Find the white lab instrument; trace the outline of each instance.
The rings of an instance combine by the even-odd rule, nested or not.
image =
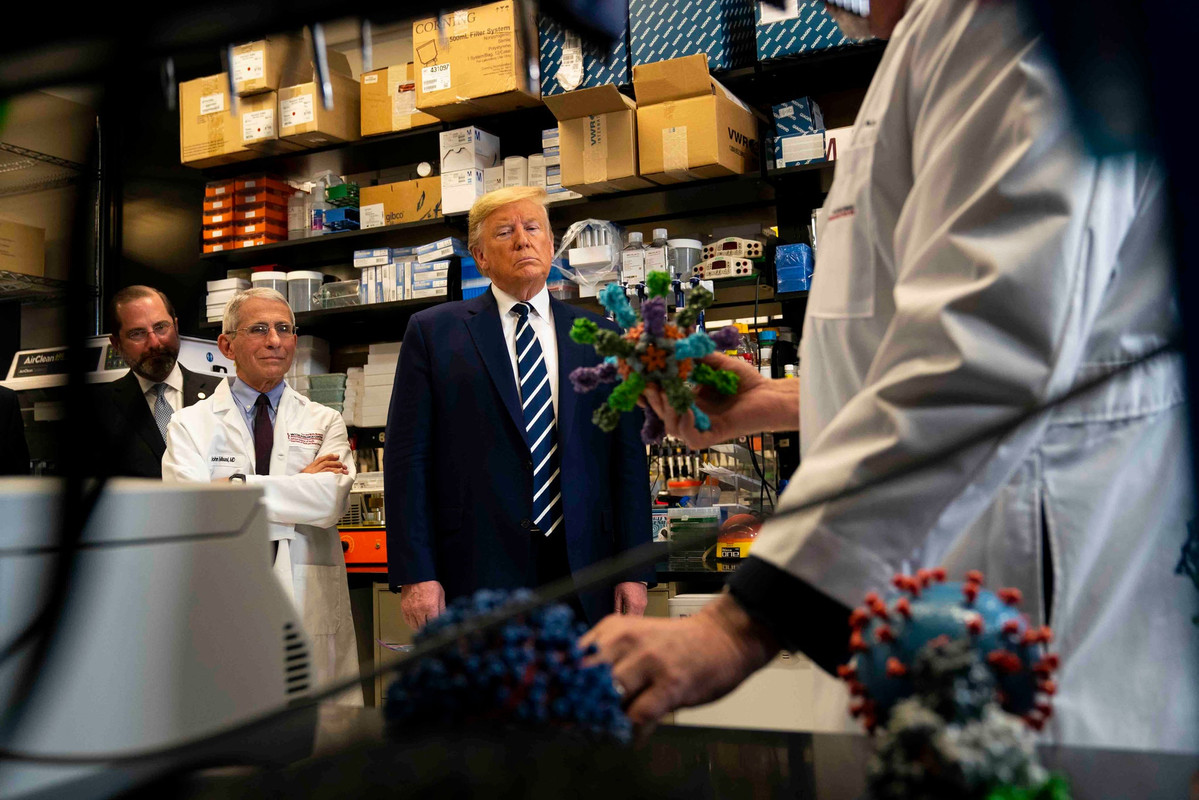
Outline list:
[[[702,261],[697,268],[697,274],[699,278],[709,280],[749,276],[755,274],[755,264],[746,258],[720,256]]]
[[[61,755],[133,754],[162,748],[224,729],[313,692],[310,645],[293,606],[270,571],[262,488],[213,484],[165,485],[156,480],[116,479],[108,483],[85,528],[47,658],[15,730],[0,742],[0,749],[24,754]],[[8,643],[35,618],[59,551],[56,546],[63,505],[63,481],[51,478],[0,478],[0,517],[13,524],[0,525],[0,642]],[[114,796],[185,758],[133,762],[118,770],[105,764],[50,766],[7,760],[0,762],[0,796],[14,798],[45,791],[78,798]],[[312,751],[316,706],[299,713],[306,719],[296,735],[266,730],[204,750],[209,763],[296,759]],[[0,671],[0,707],[9,711],[17,700],[13,683],[32,647]]]
[[[762,258],[763,254],[763,245],[759,241],[737,237],[726,237],[703,246],[702,258],[706,260],[718,257],[752,259]]]

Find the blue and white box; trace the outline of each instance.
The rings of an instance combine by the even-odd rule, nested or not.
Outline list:
[[[479,273],[476,263],[472,257],[465,257],[460,260],[462,300],[466,300],[478,296],[487,291],[491,284],[490,279]]]
[[[410,258],[416,254],[416,246],[406,246],[402,247],[395,247],[391,248],[392,260],[410,260]]]
[[[558,127],[547,129],[543,129],[541,134],[542,146],[542,150],[544,154],[548,154],[552,149],[556,154],[560,145],[560,136]]]
[[[819,105],[809,98],[804,97],[773,106],[774,130],[774,156],[776,169],[821,162],[825,161],[824,120]]]
[[[454,256],[467,256],[469,252],[463,242],[453,237],[448,237],[428,244],[417,246],[416,251],[416,260],[421,263],[428,263]]]
[[[755,2],[755,29],[757,60],[765,61],[795,54],[855,43],[857,41],[844,36],[824,7],[824,0],[786,0],[784,8],[780,9],[767,3]]]
[[[377,266],[388,263],[392,260],[393,254],[391,248],[378,248],[367,250],[356,250],[354,253],[353,265],[358,268]]]
[[[621,38],[605,49],[582,39],[552,18],[542,15],[539,21],[540,76],[542,96],[551,95],[608,84],[626,84],[630,83],[627,30]]]
[[[445,296],[448,292],[448,280],[444,279],[440,280],[413,281],[410,299],[419,299],[437,296]]]
[[[754,60],[754,0],[629,0],[630,38],[630,63],[634,66],[703,53],[707,54],[709,69],[724,70],[751,65]]]
[[[449,276],[450,262],[446,260],[440,260],[424,263],[416,262],[411,265],[412,273],[412,280],[415,282],[447,280]]]

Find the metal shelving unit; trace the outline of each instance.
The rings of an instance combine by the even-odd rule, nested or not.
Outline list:
[[[0,141],[0,196],[12,196],[60,188],[75,184],[88,170],[85,165],[8,143]]]
[[[0,302],[20,302],[30,304],[57,302],[64,297],[68,286],[66,281],[57,280],[0,270]],[[97,293],[96,287],[88,287],[89,294],[94,297]]]

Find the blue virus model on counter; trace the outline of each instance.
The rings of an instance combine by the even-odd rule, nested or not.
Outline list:
[[[572,609],[559,604],[535,609],[492,630],[460,639],[450,650],[425,658],[399,676],[388,689],[384,710],[387,721],[397,729],[459,727],[473,723],[534,726],[606,740],[626,742],[631,738],[631,723],[620,707],[621,698],[613,683],[609,665],[582,666],[586,653],[575,644],[587,627],[575,621]],[[457,599],[415,636],[418,645],[469,620],[533,597],[526,589],[513,592],[480,590],[471,597]]]
[[[623,335],[614,331],[602,329],[592,320],[576,318],[570,336],[575,342],[593,345],[597,353],[606,359],[600,366],[577,368],[569,375],[575,392],[586,393],[605,383],[619,383],[593,415],[593,423],[608,433],[616,428],[621,413],[632,411],[646,386],[655,385],[661,388],[672,408],[680,415],[693,411],[697,430],[710,430],[710,420],[695,404],[694,386],[707,386],[724,395],[736,393],[739,377],[729,370],[717,370],[697,361],[719,349],[735,348],[739,334],[734,326],[728,326],[710,335],[694,328],[701,314],[713,301],[713,294],[702,286],[693,287],[687,305],[676,312],[673,322],[668,320],[666,298],[671,279],[667,273],[653,272],[646,277],[650,296],[642,304],[640,316],[631,306],[621,284],[611,283],[598,293],[600,301],[625,331]],[[666,432],[662,422],[648,406],[641,436],[646,444],[660,442]]]
[[[1036,760],[1033,729],[1040,730],[1053,711],[1048,699],[1057,691],[1052,676],[1058,665],[1057,656],[1041,652],[1053,635],[1048,627],[1033,627],[1017,608],[1022,596],[1017,589],[1004,589],[994,593],[982,588],[982,574],[972,570],[961,583],[946,583],[944,569],[895,576],[893,583],[898,592],[890,604],[874,592],[850,615],[852,660],[839,671],[854,698],[850,709],[876,736],[876,752],[868,777],[872,800],[952,797],[967,800],[1065,800],[1070,796],[1063,778],[1049,775]]]

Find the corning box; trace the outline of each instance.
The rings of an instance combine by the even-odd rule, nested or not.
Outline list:
[[[630,59],[632,67],[695,54],[707,54],[711,69],[729,69],[751,65],[754,59],[754,0],[629,0]]]
[[[757,57],[760,62],[794,54],[854,43],[858,40],[846,38],[824,7],[824,0],[785,0],[785,8],[779,9],[763,3],[755,3],[755,32]]]
[[[443,120],[452,120],[540,105],[539,86],[531,84],[526,62],[524,21],[518,14],[514,3],[506,1],[459,10],[416,21],[413,25],[413,48],[416,73],[417,108]]]
[[[666,184],[692,179],[747,173],[758,168],[757,121],[752,111],[708,74],[705,55],[700,54],[664,62],[635,66],[633,78],[637,101],[638,144],[641,175],[655,183]]]
[[[561,184],[584,195],[646,187],[652,184],[640,176],[638,166],[637,129],[637,104],[610,84],[546,97],[546,104],[559,121],[559,159]],[[546,157],[545,168],[546,186],[553,185],[554,164]]]
[[[608,84],[626,84],[630,81],[627,31],[607,49],[602,49],[593,43],[584,41],[550,17],[543,15],[539,19],[540,81],[543,100],[546,96]]]

